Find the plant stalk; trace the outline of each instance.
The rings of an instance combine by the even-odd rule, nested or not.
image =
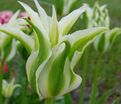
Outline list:
[[[9,104],[9,98],[6,98],[4,104]]]
[[[3,76],[3,72],[4,60],[0,60],[0,104],[2,104],[2,84]]]
[[[54,98],[47,98],[49,99],[45,99],[45,104],[56,104],[56,102]]]
[[[83,55],[81,59],[82,59],[81,64],[82,62],[82,80],[83,78],[82,83],[80,87],[80,95],[79,104],[83,104],[84,96],[85,85],[87,77],[87,68],[88,70],[87,66],[88,68],[87,64],[88,56],[90,51],[90,47],[88,47],[86,51]]]
[[[96,68],[94,72],[94,79],[92,85],[92,89],[91,93],[90,104],[96,104],[96,100],[98,89],[98,82],[100,71],[101,57],[102,59],[103,54],[98,53],[100,54],[98,55],[99,57],[98,62],[96,66]]]
[[[69,93],[65,95],[64,98],[64,104],[72,104],[72,98],[70,93]]]

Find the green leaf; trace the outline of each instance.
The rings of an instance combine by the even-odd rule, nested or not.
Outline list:
[[[64,3],[64,0],[54,0],[54,1],[56,8],[58,14],[61,15],[62,15]]]
[[[72,104],[72,102],[71,93],[70,95],[69,93],[65,95],[64,98],[64,104]]]
[[[112,103],[113,104],[120,104],[120,102],[121,98],[119,97],[115,99]]]
[[[98,104],[104,104],[108,97],[112,94],[112,90],[109,90],[105,92],[98,100],[98,101],[95,102]]]
[[[18,41],[16,41],[16,44],[17,50],[19,53],[22,59],[27,60],[30,54],[29,54],[24,46]]]

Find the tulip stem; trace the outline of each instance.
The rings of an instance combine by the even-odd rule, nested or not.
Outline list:
[[[88,67],[87,65],[88,61],[88,56],[90,51],[90,47],[88,47],[86,51],[82,56],[81,60],[82,68],[82,79],[83,79],[82,83],[80,87],[80,95],[79,104],[83,104],[84,102],[83,103],[84,97],[84,92],[85,88],[86,84],[85,86],[87,78],[87,73],[88,69],[87,71]]]
[[[54,98],[47,98],[49,99],[45,99],[45,104],[55,104],[56,102]]]
[[[3,72],[4,60],[0,60],[0,104],[2,104],[2,82],[3,76]]]
[[[94,71],[94,76],[92,84],[92,88],[90,100],[90,104],[96,104],[96,100],[95,100],[97,96],[98,90],[98,83],[100,72],[100,63],[102,66],[101,61],[103,54],[98,53],[100,54],[98,55],[99,57],[97,65],[95,70]]]
[[[4,104],[9,104],[9,98],[6,98]]]

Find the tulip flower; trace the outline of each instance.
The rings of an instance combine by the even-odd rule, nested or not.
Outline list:
[[[7,61],[11,60],[14,56],[16,52],[15,40],[13,39],[9,36],[4,33],[0,32],[0,59],[5,59],[3,60]],[[20,12],[16,12],[11,18],[8,22],[7,24],[6,21],[3,25],[9,24],[10,25],[14,25],[17,17],[19,13]],[[9,12],[8,14],[4,14],[4,13],[5,12],[1,13],[0,12],[0,17],[1,17],[9,16]],[[2,14],[4,15],[2,16],[1,16]]]
[[[87,21],[86,19],[87,23],[87,27],[89,28],[92,27],[96,27],[103,26],[110,27],[110,19],[107,7],[106,5],[101,6],[100,7],[98,3],[95,3],[94,7],[92,8],[87,4],[83,4],[88,7],[87,8],[87,9],[85,13],[86,15]]]
[[[51,17],[47,15],[43,8],[41,7],[37,1],[38,0],[34,0],[38,10],[38,13],[33,10],[26,4],[25,3],[19,2],[24,8],[30,17],[31,21],[27,20],[26,21],[32,26],[34,33],[34,38],[21,31],[19,28],[12,26],[7,25],[5,26],[0,26],[0,31],[1,31],[19,40],[27,50],[30,54],[30,55],[26,63],[26,67],[27,75],[29,81],[33,89],[36,90],[41,100],[42,99],[49,99],[58,97],[63,95],[75,89],[80,85],[82,80],[81,77],[74,72],[74,68],[77,63],[81,57],[86,47],[93,42],[96,37],[97,36],[107,30],[106,29],[105,27],[99,27],[82,30],[77,31],[73,33],[69,33],[70,30],[74,24],[80,16],[86,9],[85,5],[81,7],[80,8],[73,11],[68,15],[64,17],[59,21],[57,19],[56,12],[54,7],[53,5],[53,9],[52,16]]]
[[[15,40],[13,39],[9,36],[2,32],[0,32],[0,74],[1,72],[0,77],[0,103],[2,103],[1,99],[2,101],[2,96],[1,91],[2,93],[1,89],[2,91],[2,80],[3,76],[2,78],[3,72],[3,67],[5,66],[3,66],[6,61],[10,61],[14,56],[16,52]],[[12,17],[12,12],[1,12],[0,15],[0,19],[2,19],[1,27],[2,26],[7,24],[11,25],[15,25],[15,22],[17,17],[19,13],[20,12],[15,13]]]
[[[121,34],[121,29],[119,28],[115,28],[110,30],[110,18],[108,13],[108,9],[107,9],[106,5],[101,6],[100,7],[98,3],[96,3],[93,8],[89,7],[89,5],[87,4],[85,4],[87,7],[88,8],[86,12],[85,11],[86,16],[87,20],[86,18],[87,24],[87,28],[93,27],[97,27],[104,26],[108,28],[108,31],[97,37],[97,38],[94,43],[94,48],[98,51],[103,53],[110,49],[111,45],[112,47],[113,41],[111,40],[115,40],[116,37],[120,34]]]
[[[94,43],[94,46],[97,51],[104,53],[109,50],[114,42],[114,41],[119,34],[121,34],[121,29],[119,28],[115,28],[106,32],[104,33],[106,34],[103,34],[96,39]]]
[[[10,98],[17,87],[20,87],[20,84],[15,84],[15,79],[12,79],[9,84],[6,80],[3,80],[2,93],[5,98]]]

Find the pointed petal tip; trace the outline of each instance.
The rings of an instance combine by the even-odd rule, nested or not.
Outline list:
[[[29,6],[25,3],[20,1],[17,1],[22,7]]]
[[[16,1],[20,4],[22,4],[24,3],[20,1]]]
[[[38,8],[39,5],[41,7],[39,2],[37,1],[39,0],[33,0],[35,4]]]

